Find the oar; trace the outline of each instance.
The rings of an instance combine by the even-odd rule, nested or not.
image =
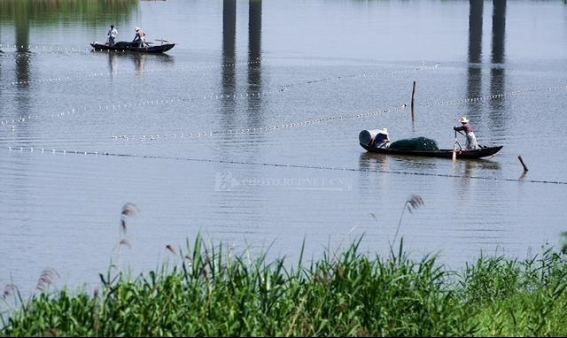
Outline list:
[[[456,159],[456,151],[457,141],[458,143],[457,138],[457,131],[455,131],[455,140],[453,149],[452,160],[455,161]]]

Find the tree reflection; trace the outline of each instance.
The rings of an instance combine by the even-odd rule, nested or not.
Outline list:
[[[61,19],[96,23],[100,21],[100,16],[109,13],[114,13],[118,16],[129,13],[139,5],[138,0],[0,0],[0,23],[23,21],[24,18],[29,21],[47,23],[58,23]]]
[[[31,58],[28,54],[30,42],[30,28],[54,25],[58,25],[62,22],[83,22],[95,24],[100,24],[101,18],[110,13],[117,18],[112,21],[117,21],[138,8],[139,0],[0,0],[0,24],[13,25],[15,29],[15,44],[18,52],[17,67],[17,75],[19,83],[28,83],[31,76],[30,71]]]

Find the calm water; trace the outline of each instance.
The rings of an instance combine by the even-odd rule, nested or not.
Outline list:
[[[94,284],[117,256],[116,246],[120,240],[120,212],[125,202],[135,203],[140,213],[128,219],[126,238],[131,247],[122,246],[119,264],[139,272],[176,259],[164,246],[183,247],[199,233],[216,243],[222,242],[237,253],[248,250],[253,254],[268,251],[270,257],[285,255],[294,263],[304,242],[307,257],[317,258],[327,249],[336,250],[363,235],[362,250],[371,254],[386,255],[399,223],[406,248],[417,260],[427,253],[439,253],[441,262],[457,270],[484,252],[522,258],[540,252],[542,246],[560,244],[560,232],[566,230],[567,162],[564,131],[567,82],[567,5],[561,2],[515,1],[496,9],[490,1],[471,9],[468,1],[265,0],[261,2],[171,0],[130,2],[93,14],[81,8],[35,8],[2,1],[0,19],[0,287],[13,282],[24,292],[32,292],[43,269],[57,270],[56,286]],[[358,146],[359,131],[387,127],[393,140],[421,136],[434,138],[442,149],[454,146],[453,127],[464,114],[471,120],[481,143],[505,146],[497,156],[483,161],[459,161],[371,155]],[[178,43],[167,55],[130,55],[93,52],[88,42],[104,40],[110,23],[116,24],[120,40],[132,40],[136,25],[146,30],[148,40],[163,39]],[[411,213],[402,211],[411,195],[420,195],[426,203]],[[409,108],[414,80],[417,86],[415,112]],[[517,156],[521,155],[529,170],[525,173]]]

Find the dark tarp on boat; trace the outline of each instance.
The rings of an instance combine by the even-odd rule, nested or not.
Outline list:
[[[404,139],[398,140],[390,144],[389,149],[399,150],[403,150],[405,151],[409,150],[428,151],[435,151],[439,150],[439,149],[435,140],[424,137],[415,137],[417,138]]]

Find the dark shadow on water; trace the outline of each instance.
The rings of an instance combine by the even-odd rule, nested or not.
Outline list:
[[[492,63],[490,81],[490,91],[491,97],[490,102],[490,117],[491,121],[490,125],[499,128],[503,128],[509,117],[505,115],[505,101],[497,96],[504,94],[506,89],[505,85],[506,81],[505,70],[505,62],[506,22],[506,0],[493,0],[492,32],[492,48],[491,59]]]
[[[501,165],[499,161],[497,161],[496,157],[490,157],[492,158],[477,159],[457,160],[456,163],[460,166],[465,168],[459,173],[464,176],[470,177],[474,176],[475,172],[478,170],[501,170]]]
[[[221,76],[223,96],[222,97],[222,106],[221,113],[223,114],[222,119],[224,129],[233,129],[235,121],[234,113],[236,109],[236,101],[234,97],[236,93],[236,78],[235,67],[231,65],[236,64],[236,0],[223,0],[222,42]]]
[[[469,11],[469,20],[468,63],[467,90],[466,97],[471,98],[482,97],[482,52],[483,20],[483,15],[484,1],[471,1]],[[480,101],[473,100],[467,104],[468,111],[467,114],[472,119],[477,119],[476,112],[482,111]]]
[[[261,49],[262,23],[262,0],[249,0],[249,13],[248,36],[249,43],[248,50],[248,84],[247,88],[248,100],[248,127],[255,128],[260,128],[264,126],[263,117],[263,110],[264,100],[262,96],[263,87],[262,78]]]
[[[426,170],[431,170],[436,168],[440,161],[447,161],[446,159],[442,159],[416,156],[402,155],[388,155],[369,152],[364,152],[360,154],[359,163],[359,167],[362,170],[380,171],[397,170],[403,171]]]
[[[490,74],[490,97],[489,102],[491,110],[488,118],[492,121],[489,125],[502,128],[506,120],[506,116],[502,116],[504,110],[504,102],[500,95],[505,93],[505,66],[506,10],[507,0],[493,0],[492,26],[491,35]],[[484,97],[482,78],[483,63],[482,56],[483,20],[484,1],[477,1],[471,0],[469,10],[469,23],[468,60],[469,64],[467,80],[467,90],[466,99]],[[470,120],[480,122],[484,116],[479,115],[482,110],[483,102],[480,100],[472,100],[467,102],[467,114]]]
[[[409,171],[416,170],[420,171],[437,169],[445,165],[450,166],[452,165],[457,168],[465,168],[462,170],[458,170],[457,176],[465,175],[470,177],[475,170],[500,170],[501,166],[499,162],[493,158],[477,159],[459,159],[454,162],[450,159],[403,155],[388,155],[369,152],[362,152],[359,158],[359,169],[369,171],[393,171],[398,170]]]
[[[124,60],[131,61],[134,66],[134,70],[137,75],[142,75],[145,69],[146,62],[170,63],[174,63],[176,59],[172,56],[167,54],[153,54],[133,53],[109,51],[95,51],[94,49],[90,52],[95,55],[99,55],[108,59],[108,71],[112,74],[122,71],[130,71],[132,68],[124,68]]]
[[[386,155],[367,152],[360,153],[359,162],[359,170],[376,171],[381,171],[388,170],[388,156]]]

